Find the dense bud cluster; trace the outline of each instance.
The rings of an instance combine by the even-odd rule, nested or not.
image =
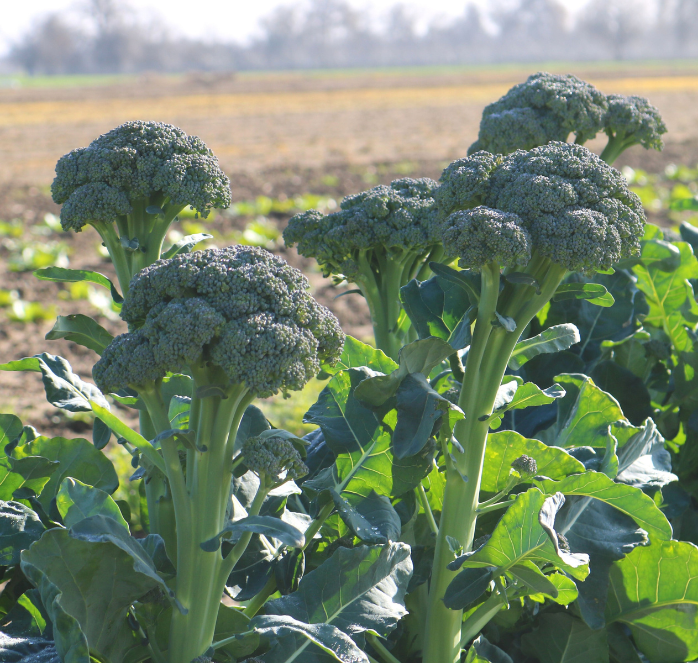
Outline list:
[[[663,146],[661,135],[668,131],[658,111],[647,99],[638,96],[608,95],[608,110],[605,120],[605,130],[607,134],[628,142],[632,144],[639,144],[648,149],[662,150]]]
[[[511,462],[511,467],[518,472],[523,478],[528,478],[537,474],[538,469],[536,460],[528,455],[523,455]]]
[[[283,473],[287,478],[295,480],[305,476],[309,470],[291,441],[279,436],[249,437],[242,445],[241,451],[246,467],[258,474],[265,474],[275,481],[279,481]]]
[[[310,296],[306,276],[263,249],[235,245],[226,249],[212,249],[158,261],[135,276],[120,315],[130,326],[130,333],[117,337],[93,369],[94,378],[102,391],[113,391],[162,377],[168,372],[180,371],[187,365],[214,365],[222,368],[232,384],[244,384],[254,395],[261,396],[301,389],[319,370],[321,362],[336,360],[341,352],[344,336],[335,317]]]

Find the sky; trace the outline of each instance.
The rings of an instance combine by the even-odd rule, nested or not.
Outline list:
[[[297,0],[182,0],[131,0],[130,5],[140,11],[152,15],[162,15],[177,32],[186,34],[191,37],[202,37],[208,35],[213,38],[243,42],[254,36],[260,19],[280,5],[295,4]],[[6,52],[14,40],[27,31],[36,19],[47,13],[75,9],[84,6],[85,0],[26,0],[22,2],[2,0],[0,12],[0,54]],[[461,15],[468,0],[404,0],[400,3],[412,8],[423,24],[437,18],[446,18]],[[350,4],[358,8],[369,8],[375,15],[397,4],[396,0],[349,0]],[[587,0],[561,0],[572,12],[584,5]],[[475,0],[475,4],[485,7],[487,0]]]

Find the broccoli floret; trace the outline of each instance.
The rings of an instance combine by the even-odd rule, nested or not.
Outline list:
[[[640,144],[646,149],[654,149],[660,152],[663,148],[662,134],[666,133],[667,129],[658,110],[643,97],[618,95],[607,95],[608,111],[605,118],[604,125],[605,131],[609,137],[609,141],[601,156],[606,162],[611,163],[626,149],[633,145]]]
[[[443,194],[440,188],[435,194],[442,213],[448,215],[454,213],[454,189],[473,190],[471,179],[478,178],[477,194],[470,199],[460,196],[461,207],[482,205],[519,217],[522,226],[530,236],[531,250],[570,271],[579,271],[586,274],[609,268],[613,264],[638,252],[645,221],[644,213],[639,198],[628,189],[626,182],[619,172],[609,166],[583,146],[567,143],[553,142],[526,152],[521,150],[501,158],[484,183],[461,159],[459,169],[446,169],[442,177]],[[453,230],[444,230],[444,240],[453,243],[456,239]],[[485,157],[479,153],[468,158],[481,163]],[[469,255],[480,255],[476,249],[470,249]],[[472,266],[480,267],[477,261]]]
[[[378,347],[395,357],[407,330],[396,330],[397,319],[400,313],[399,288],[418,275],[424,276],[429,260],[440,260],[444,252],[441,242],[439,215],[434,203],[433,193],[438,185],[433,180],[404,178],[345,198],[339,211],[325,216],[314,210],[293,216],[283,234],[287,246],[297,245],[298,251],[303,256],[316,259],[326,276],[333,275],[356,283],[369,304]]]
[[[563,534],[556,532],[557,539],[559,551],[560,550],[564,552],[569,553],[571,552],[569,542]]]
[[[61,223],[65,230],[81,231],[85,225],[92,225],[100,234],[114,262],[122,289],[126,291],[131,276],[160,257],[165,234],[178,213],[190,205],[203,217],[207,217],[211,209],[227,207],[230,203],[229,181],[212,152],[198,137],[188,136],[181,130],[171,125],[157,122],[132,121],[125,123],[94,140],[88,147],[73,150],[58,161],[52,191],[54,202],[62,204]],[[120,240],[128,240],[127,244],[137,244],[137,250],[128,251],[122,247]]]
[[[119,347],[128,343],[148,346],[136,355],[108,347],[93,370],[94,379],[104,392],[141,385],[132,376],[163,377],[168,373],[203,366],[218,367],[232,386],[242,384],[255,396],[267,397],[280,391],[298,390],[319,371],[321,362],[335,360],[341,352],[344,336],[335,317],[308,294],[309,283],[302,273],[263,249],[241,246],[225,249],[212,249],[158,261],[135,276],[121,312],[122,318],[129,323],[130,333],[119,337]]]
[[[519,149],[530,149],[554,141],[566,141],[572,132],[576,135],[576,141],[580,144],[593,137],[603,129],[608,106],[605,95],[591,85],[572,75],[561,75],[539,72],[529,77],[526,82],[516,85],[497,101],[487,106],[483,112],[478,139],[469,149],[469,155],[484,149],[490,153],[507,154]]]
[[[284,472],[287,479],[299,479],[308,473],[308,468],[303,462],[299,453],[291,441],[279,436],[249,437],[241,446],[241,453],[246,466],[251,470],[259,475],[268,475],[275,482],[281,481],[281,476]]]
[[[524,478],[529,478],[536,475],[538,470],[537,467],[537,463],[535,459],[527,455],[523,455],[511,462],[511,467],[518,472]]]
[[[469,267],[478,270],[485,264],[492,261],[510,267],[528,263],[531,255],[531,240],[518,215],[480,206],[473,209],[455,212],[446,219],[443,234],[443,239],[447,257],[453,258],[458,257],[460,265],[465,268]]]

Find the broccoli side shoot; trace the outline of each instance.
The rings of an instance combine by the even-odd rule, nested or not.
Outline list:
[[[605,120],[605,131],[609,138],[608,144],[600,157],[610,164],[626,149],[639,143],[646,149],[663,150],[662,134],[666,133],[667,129],[658,110],[645,98],[636,96],[608,95],[608,110]]]
[[[107,348],[93,370],[95,380],[102,391],[112,392],[129,386],[138,389],[145,382],[164,377],[168,372],[188,371],[201,376],[205,384],[214,384],[225,390],[240,384],[252,395],[266,397],[277,393],[301,389],[307,381],[319,372],[321,362],[335,360],[341,352],[344,336],[335,317],[308,294],[309,283],[302,273],[263,249],[235,246],[180,255],[168,260],[160,260],[135,275],[120,315],[129,325],[129,333],[117,337]]]
[[[438,184],[432,180],[404,178],[345,198],[339,211],[325,216],[314,210],[297,215],[291,219],[284,233],[285,243],[289,246],[297,245],[300,254],[317,260],[325,276],[331,275],[357,284],[367,301],[371,312],[377,345],[391,356],[395,356],[406,335],[408,322],[401,314],[398,290],[416,275],[424,276],[429,260],[440,260],[443,254],[439,215],[434,204],[433,193]]]
[[[274,484],[282,481],[281,475],[285,474],[286,479],[298,479],[308,474],[308,469],[292,442],[280,436],[268,436],[266,437],[250,437],[243,444],[241,448],[241,454],[247,467],[261,477],[267,476]]]
[[[92,225],[100,234],[114,261],[121,286],[124,292],[133,273],[160,258],[165,233],[178,213],[190,205],[205,218],[212,208],[224,208],[230,205],[229,180],[220,168],[217,159],[200,138],[188,135],[172,125],[156,122],[133,121],[125,123],[94,140],[88,147],[76,149],[60,158],[56,166],[56,175],[51,188],[53,200],[62,205],[61,222],[64,229],[79,232],[87,225]]]
[[[539,72],[529,77],[526,81],[513,87],[501,98],[484,109],[478,139],[469,149],[469,154],[484,150],[492,153],[507,154],[517,149],[530,149],[554,141],[566,141],[572,132],[580,144],[593,137],[603,129],[608,106],[605,95],[593,86],[572,75],[562,75]]]

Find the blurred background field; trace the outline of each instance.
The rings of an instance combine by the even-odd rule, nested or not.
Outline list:
[[[625,50],[620,54],[599,41],[589,57],[569,46],[567,62],[561,32],[548,34],[548,61],[543,61],[540,50],[522,50],[519,62],[510,48],[504,62],[495,58],[497,33],[487,36],[490,62],[471,62],[473,50],[461,49],[460,64],[443,55],[424,55],[429,31],[412,32],[412,51],[422,53],[421,67],[409,59],[374,58],[375,66],[351,67],[351,58],[327,58],[327,48],[301,62],[278,55],[240,67],[222,67],[221,43],[208,46],[220,53],[215,66],[170,71],[166,66],[127,66],[114,60],[111,66],[73,67],[76,73],[18,64],[17,56],[0,60],[0,361],[6,361],[46,351],[66,357],[81,376],[88,379],[96,355],[72,342],[43,340],[58,314],[81,313],[91,315],[114,334],[126,330],[103,292],[91,285],[53,283],[34,279],[32,270],[53,264],[113,273],[94,232],[63,233],[58,220],[59,210],[49,196],[56,159],[126,120],[147,119],[169,122],[205,139],[230,177],[234,206],[204,221],[185,215],[168,239],[197,232],[209,232],[214,238],[200,247],[240,242],[262,246],[279,253],[307,274],[316,297],[335,312],[347,332],[368,341],[372,331],[364,302],[357,295],[335,298],[347,289],[323,278],[315,266],[284,247],[280,234],[291,215],[310,208],[335,210],[343,196],[401,177],[435,177],[450,161],[463,156],[476,138],[482,108],[537,70],[574,73],[605,92],[647,96],[660,110],[669,129],[662,152],[646,151],[638,146],[627,151],[617,163],[643,201],[650,220],[668,227],[697,214],[689,210],[698,190],[698,60],[693,59],[697,29],[669,52],[648,40],[660,34],[635,25],[635,32],[624,37]],[[29,373],[0,373],[0,412],[12,412],[47,435],[90,436],[90,417],[54,410],[44,399],[37,375]],[[274,424],[300,433],[308,430],[299,422],[323,385],[315,379],[298,399],[272,399],[262,405]],[[512,7],[538,6],[536,17],[551,18],[556,2],[522,1]],[[290,66],[264,71],[263,63],[285,62]],[[313,6],[338,7],[342,2],[315,0]],[[260,52],[259,39],[248,44],[246,53]],[[610,7],[627,7],[637,3],[609,0]],[[118,415],[134,421],[133,411],[121,410]],[[676,1],[672,6],[692,5],[692,0]],[[44,25],[38,17],[34,33]],[[575,38],[571,27],[566,39]]]

